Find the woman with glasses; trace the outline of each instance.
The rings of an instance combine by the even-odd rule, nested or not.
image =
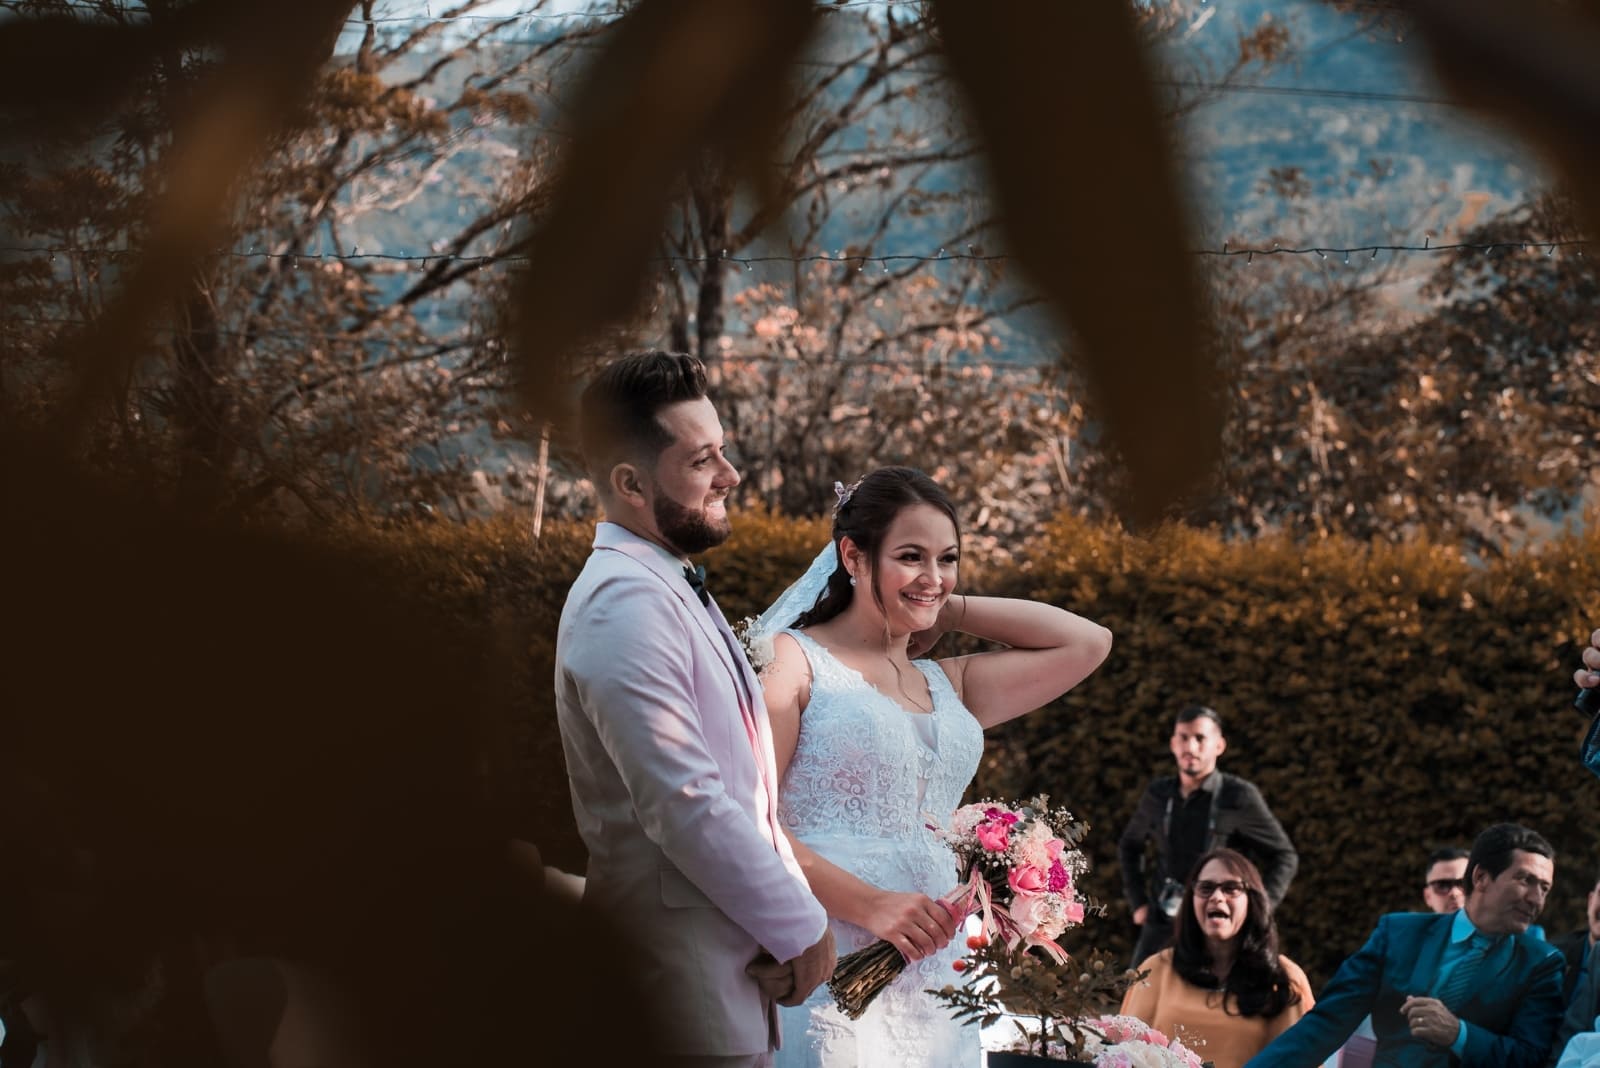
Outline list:
[[[1143,963],[1151,974],[1129,990],[1120,1009],[1172,1037],[1180,1036],[1216,1068],[1239,1068],[1310,1009],[1315,1000],[1301,967],[1278,953],[1278,935],[1260,873],[1252,862],[1234,850],[1223,848],[1204,853],[1189,875],[1172,945]]]

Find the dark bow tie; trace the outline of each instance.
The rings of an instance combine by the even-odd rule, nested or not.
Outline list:
[[[685,579],[697,595],[703,605],[709,606],[710,595],[705,586],[705,569],[703,565],[685,565],[683,572]]]

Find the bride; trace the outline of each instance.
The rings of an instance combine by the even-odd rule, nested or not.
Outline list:
[[[976,1068],[981,1062],[978,1028],[959,1026],[927,991],[955,979],[951,964],[967,947],[951,944],[959,919],[937,900],[957,883],[956,860],[926,825],[947,824],[978,766],[983,731],[1047,704],[1088,676],[1110,652],[1111,632],[1085,618],[1041,602],[955,595],[960,552],[958,525],[949,498],[930,478],[911,468],[886,466],[839,493],[831,540],[805,575],[756,622],[754,637],[772,636],[772,659],[762,674],[780,778],[779,816],[814,892],[829,913],[840,956],[882,938],[899,948],[910,964],[855,1022],[838,1010],[824,986],[800,1006],[782,1009],[783,1044],[774,1061],[779,1068],[833,1068],[894,1065],[898,1068]],[[916,659],[949,630],[972,634],[1007,648],[935,661]]]

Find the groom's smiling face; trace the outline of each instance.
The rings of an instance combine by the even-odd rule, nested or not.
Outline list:
[[[706,397],[669,405],[655,416],[663,429],[672,436],[672,443],[662,451],[648,477],[646,491],[659,538],[685,555],[697,554],[724,542],[732,531],[726,508],[726,496],[740,481],[739,473],[725,457],[725,437],[714,407]]]

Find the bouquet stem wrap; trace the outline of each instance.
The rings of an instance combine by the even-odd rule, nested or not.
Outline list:
[[[879,993],[904,971],[908,962],[902,952],[887,940],[879,939],[866,947],[841,957],[828,982],[828,988],[838,1008],[851,1020],[859,1019]],[[939,899],[961,922],[977,911],[980,898],[987,904],[989,900],[988,889],[980,873],[974,872],[967,883],[957,887]]]

